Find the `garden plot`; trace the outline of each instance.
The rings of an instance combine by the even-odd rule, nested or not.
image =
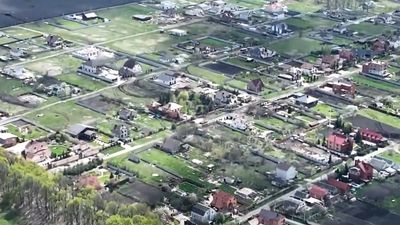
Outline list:
[[[47,52],[51,52],[48,49],[41,45],[37,45],[33,43],[29,40],[22,40],[24,41],[20,41],[7,44],[3,45],[3,47],[6,47],[12,49],[12,48],[16,49],[20,49],[24,50],[27,54],[29,54],[31,58],[37,57],[39,54],[43,54]]]
[[[1,29],[1,32],[3,32],[13,38],[15,38],[21,40],[28,39],[40,36],[42,36],[43,35],[39,32],[37,32],[30,30],[29,30],[19,27],[8,27],[10,28]]]
[[[384,122],[391,121],[392,121],[392,117],[387,117],[385,113],[383,117],[380,112],[376,115],[371,115],[368,111],[366,112],[362,112],[362,115],[358,114],[357,115],[353,117],[348,119],[348,121],[352,123],[354,127],[367,128],[376,131],[382,134],[383,136],[388,137],[400,137],[400,128],[394,126],[398,125],[398,118],[397,121],[392,124],[390,123],[388,124]],[[382,121],[380,120],[378,119],[382,119]]]
[[[44,137],[49,134],[48,133],[48,132],[24,120],[19,120],[6,124],[7,132],[11,133],[22,139],[30,140],[37,139]]]
[[[214,72],[210,70],[192,65],[189,65],[186,70],[190,74],[198,77],[212,82],[219,85],[223,85],[228,78],[222,74]]]
[[[396,150],[388,150],[390,151],[386,151],[380,154],[380,155],[378,156],[391,161],[397,165],[400,165],[400,152]]]
[[[289,10],[292,10],[297,11],[303,13],[312,13],[317,11],[325,7],[325,4],[321,3],[320,4],[316,4],[313,0],[297,1],[293,1],[295,0],[291,1],[288,1],[287,5]]]
[[[268,129],[270,128],[275,131],[280,131],[284,133],[290,133],[294,131],[297,127],[294,125],[277,118],[273,117],[265,117],[257,119],[255,121],[256,124],[266,128]]]
[[[309,54],[313,51],[318,51],[329,46],[320,41],[303,37],[291,37],[293,38],[284,39],[268,44],[268,46],[267,47],[274,50],[280,54],[292,56],[304,56]]]
[[[317,113],[319,113],[325,116],[326,118],[333,119],[337,117],[339,113],[338,109],[331,106],[325,103],[321,102],[319,102],[315,107],[311,108],[311,110]]]
[[[86,28],[87,26],[88,25],[78,22],[79,21],[74,21],[62,18],[63,17],[59,17],[55,18],[52,18],[47,20],[47,22],[48,24],[71,31]]]
[[[26,64],[25,67],[30,70],[33,71],[37,72],[38,74],[43,75],[53,76],[75,72],[78,68],[83,62],[82,60],[76,58],[71,55],[67,54],[63,54],[56,57],[54,57],[48,58],[30,63]]]
[[[360,37],[369,37],[383,34],[389,32],[393,32],[395,29],[389,26],[385,26],[381,24],[375,25],[374,23],[362,22],[362,23],[350,25],[348,28],[350,30],[356,31]]]
[[[14,96],[16,97],[21,95],[26,94],[33,91],[32,87],[24,84],[23,81],[6,77],[2,75],[0,75],[0,94],[2,93]]]
[[[378,121],[378,122],[395,127],[396,128],[400,129],[400,119],[397,117],[386,114],[372,109],[365,108],[358,111],[358,115],[360,115],[367,118]]]
[[[135,174],[141,180],[145,182],[150,184],[157,185],[164,183],[168,183],[173,176],[161,170],[154,165],[149,164],[143,161],[136,163],[129,161],[129,158],[134,155],[128,154],[123,154],[125,155],[118,156],[111,159],[107,162],[109,164]]]
[[[290,29],[297,31],[297,30],[301,30],[303,31],[308,29],[323,28],[323,27],[328,28],[332,27],[337,22],[328,19],[324,19],[319,17],[307,15],[308,16],[298,17],[294,17],[281,21],[288,25]]]
[[[82,106],[92,110],[99,113],[110,115],[115,115],[118,111],[120,108],[124,106],[124,103],[116,99],[109,98],[102,95],[98,95],[96,96],[80,100],[77,103]]]
[[[124,196],[134,199],[140,202],[144,202],[152,206],[154,206],[161,202],[163,200],[164,194],[159,188],[142,182],[136,180],[123,185],[117,189],[117,192]]]
[[[62,130],[73,124],[79,123],[83,123],[87,124],[102,118],[102,115],[93,111],[80,106],[71,101],[63,103],[55,105],[45,109],[35,112],[30,113],[26,115],[27,118],[38,123],[43,126],[55,130]]]
[[[365,76],[359,75],[354,75],[356,76],[352,76],[352,80],[358,85],[376,89],[393,93],[398,94],[400,94],[400,90],[398,85],[392,84],[386,82],[378,81],[380,80],[370,78]]]
[[[7,43],[13,42],[18,40],[11,37],[3,36],[4,37],[0,37],[0,45],[9,44]]]
[[[248,61],[246,57],[237,56],[235,57],[231,57],[224,60],[222,61],[231,64],[236,65],[240,67],[246,68],[250,70],[263,70],[267,68],[268,66],[267,64],[256,61],[257,60]]]
[[[217,62],[215,63],[211,63],[203,65],[204,68],[210,69],[223,74],[224,75],[231,76],[231,77],[236,75],[244,71],[246,71],[245,70],[239,67],[221,62]]]
[[[59,75],[55,78],[62,82],[65,82],[71,85],[84,89],[88,91],[94,91],[99,90],[107,86],[108,84],[98,79],[91,78],[87,76],[75,73],[69,73],[65,74]]]

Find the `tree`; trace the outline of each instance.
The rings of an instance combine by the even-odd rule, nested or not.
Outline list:
[[[350,134],[352,132],[353,128],[352,129],[352,124],[348,122],[345,122],[342,126],[343,133],[346,134]]]
[[[358,130],[354,138],[355,142],[358,144],[362,142],[362,136],[360,130]]]
[[[326,137],[324,136],[323,135],[322,146],[326,146]]]

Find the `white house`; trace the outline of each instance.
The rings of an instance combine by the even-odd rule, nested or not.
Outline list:
[[[165,74],[162,74],[160,75],[154,79],[154,82],[163,86],[171,86],[175,84],[176,84],[176,77]]]
[[[297,175],[297,171],[295,167],[286,162],[279,162],[276,168],[276,177],[286,181],[293,180]]]
[[[173,29],[169,30],[169,33],[172,35],[182,37],[180,36],[185,36],[187,35],[187,31],[179,29]]]
[[[191,213],[191,221],[197,224],[208,224],[214,220],[217,214],[217,212],[213,209],[202,204],[197,204],[193,206]]]

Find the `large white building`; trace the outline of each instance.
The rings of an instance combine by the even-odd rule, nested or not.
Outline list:
[[[276,177],[285,181],[293,180],[297,175],[297,171],[295,167],[286,162],[279,162],[276,168]]]

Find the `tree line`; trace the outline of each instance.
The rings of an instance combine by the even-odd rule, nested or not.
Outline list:
[[[55,175],[48,172],[36,164],[14,156],[0,149],[0,193],[1,209],[15,210],[23,216],[27,224],[70,225],[162,225],[161,221],[158,215],[152,212],[146,205],[140,204],[127,205],[111,200],[104,200],[100,194],[92,189],[77,189],[69,179],[59,174]]]

